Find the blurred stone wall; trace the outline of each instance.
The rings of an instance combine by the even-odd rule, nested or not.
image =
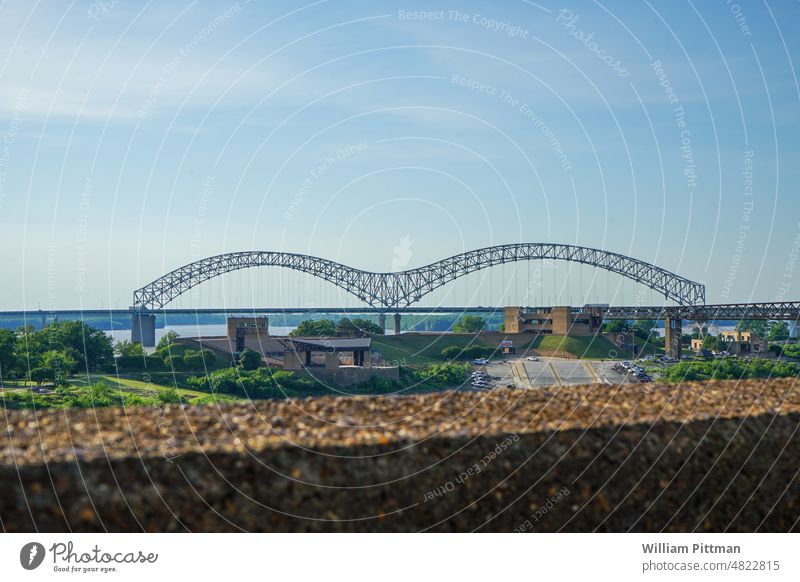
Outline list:
[[[5,531],[420,531],[666,531],[787,531],[798,528],[800,506],[798,413],[727,419],[617,426],[577,430],[484,435],[474,440],[459,437],[433,438],[413,444],[394,441],[381,444],[344,447],[305,448],[287,445],[250,454],[235,451],[210,453],[173,451],[170,456],[116,458],[15,466],[8,463],[0,466],[0,517]]]

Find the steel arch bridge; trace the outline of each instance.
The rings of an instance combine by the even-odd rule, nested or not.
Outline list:
[[[581,246],[546,243],[523,243],[493,246],[462,253],[419,268],[393,273],[379,273],[360,270],[326,259],[300,254],[269,251],[257,251],[226,253],[199,260],[169,272],[134,292],[133,309],[143,311],[160,309],[188,290],[210,279],[229,272],[253,267],[278,266],[307,273],[332,283],[354,295],[374,308],[389,310],[400,307],[408,307],[432,291],[460,277],[479,270],[506,263],[546,259],[570,261],[598,267],[628,278],[662,293],[667,300],[673,300],[680,305],[697,305],[705,303],[705,286],[643,261],[619,254]]]

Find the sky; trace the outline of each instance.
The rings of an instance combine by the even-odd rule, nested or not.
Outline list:
[[[274,250],[311,254],[373,271],[403,270],[486,245],[522,242],[569,243],[623,253],[707,284],[707,302],[800,300],[799,85],[800,2],[677,1],[536,3],[523,0],[496,2],[205,1],[145,2],[98,0],[0,3],[0,228],[3,234],[1,310],[128,307],[133,290],[183,264],[225,251]],[[651,302],[657,299],[614,277],[561,265],[535,265],[543,280],[535,296],[522,266],[472,279],[431,300],[453,303]],[[283,299],[326,302],[315,281],[288,277],[277,282]],[[256,301],[241,285],[270,286],[269,272],[228,280],[228,304]],[[197,301],[217,304],[211,289]]]

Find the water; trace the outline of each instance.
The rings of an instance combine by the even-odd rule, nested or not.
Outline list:
[[[164,327],[155,329],[156,342],[169,331],[175,331],[181,337],[202,337],[225,336],[227,332],[227,328],[225,324],[209,324],[207,325],[171,325]],[[120,329],[105,332],[111,336],[115,343],[125,340],[131,340],[131,329]],[[269,326],[269,335],[284,336],[296,328],[293,326]]]
[[[735,331],[737,326],[735,325],[713,325],[708,326],[708,332],[712,335],[719,335],[723,331]],[[690,335],[694,328],[685,323],[682,330],[684,335]],[[655,329],[660,337],[664,337],[665,333],[664,326],[660,326]]]

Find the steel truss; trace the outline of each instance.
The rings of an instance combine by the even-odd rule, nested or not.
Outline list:
[[[800,302],[764,302],[760,303],[703,305],[655,307],[632,306],[610,307],[602,310],[603,319],[617,319],[630,320],[649,319],[658,320],[667,318],[696,321],[747,320],[772,320],[797,321],[800,317]]]
[[[576,262],[601,268],[626,277],[662,293],[667,300],[672,300],[681,305],[697,305],[705,302],[705,286],[682,277],[651,264],[619,254],[580,246],[545,243],[524,243],[494,246],[462,253],[423,267],[394,273],[377,273],[356,269],[330,260],[300,254],[266,251],[258,251],[227,253],[202,259],[176,269],[135,291],[133,298],[133,307],[141,310],[160,309],[177,297],[200,283],[229,272],[253,267],[276,266],[304,272],[330,282],[347,291],[374,308],[387,309],[410,306],[432,291],[467,274],[497,265],[514,262],[546,259]]]

